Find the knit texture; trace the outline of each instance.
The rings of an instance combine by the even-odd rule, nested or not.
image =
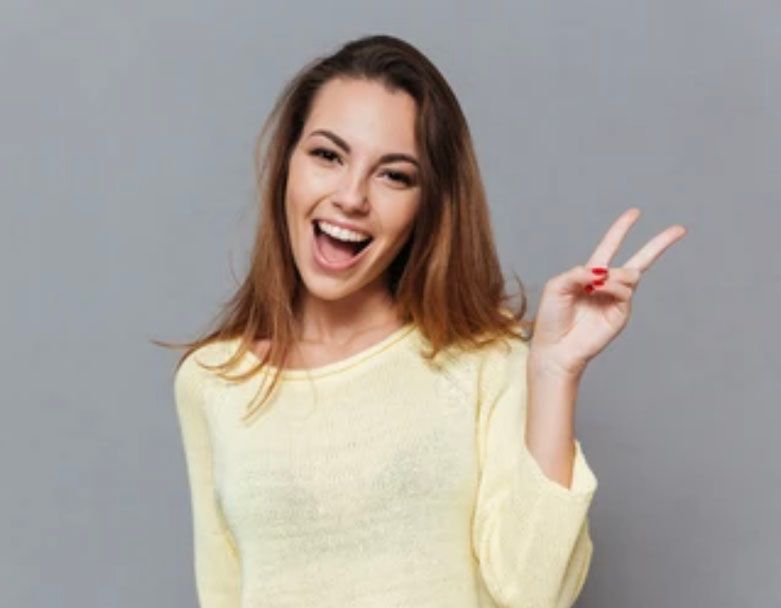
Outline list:
[[[450,607],[566,608],[573,605],[587,577],[593,549],[586,515],[598,483],[577,441],[572,483],[569,489],[546,476],[524,442],[527,343],[514,338],[479,349],[445,349],[430,363],[420,353],[428,344],[416,325],[410,323],[368,348],[343,360],[309,370],[284,370],[274,397],[248,423],[239,419],[261,383],[261,375],[241,383],[227,381],[197,364],[222,362],[238,348],[239,338],[213,342],[190,354],[175,374],[174,393],[190,488],[195,582],[201,608]],[[241,361],[240,372],[258,363],[257,356],[249,351]]]

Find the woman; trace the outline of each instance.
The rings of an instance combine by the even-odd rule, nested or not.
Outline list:
[[[511,312],[490,228],[488,209],[468,128],[453,92],[436,68],[416,48],[392,36],[371,36],[348,43],[331,56],[312,61],[286,86],[262,132],[257,151],[260,220],[248,275],[209,334],[189,344],[178,365],[174,385],[191,492],[197,592],[202,608],[341,606],[571,607],[585,582],[593,550],[586,516],[597,484],[573,431],[575,397],[585,366],[627,323],[632,291],[655,257],[686,232],[677,225],[660,234],[623,266],[606,268],[639,211],[632,208],[616,221],[589,260],[546,282],[535,322],[523,321],[527,302],[521,285],[519,309]],[[265,151],[260,143],[272,125],[272,137]]]

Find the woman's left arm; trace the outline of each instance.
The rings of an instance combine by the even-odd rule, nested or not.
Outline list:
[[[665,250],[687,233],[683,226],[675,225],[658,234],[621,267],[608,267],[629,230],[640,215],[639,209],[631,208],[620,216],[609,229],[585,265],[578,265],[546,282],[535,321],[526,370],[529,393],[526,423],[526,443],[528,449],[547,476],[569,488],[574,455],[574,409],[580,380],[588,362],[603,350],[625,327],[630,316],[632,296],[642,275]]]
[[[477,443],[480,474],[472,528],[472,542],[483,582],[495,603],[506,608],[568,608],[575,600],[585,580],[593,549],[588,526],[587,513],[597,486],[597,480],[583,454],[579,441],[574,441],[569,483],[564,484],[550,477],[527,448],[524,436],[530,391],[523,371],[527,366],[529,350],[528,341],[511,340],[512,347],[509,354],[493,351],[481,366]],[[551,398],[550,394],[538,393],[544,398]]]
[[[574,411],[580,380],[587,363],[619,333],[628,320],[632,292],[641,275],[663,251],[687,232],[682,226],[674,226],[659,234],[621,268],[606,268],[640,210],[630,209],[614,223],[586,265],[576,267],[546,282],[529,346],[521,342],[503,365],[489,365],[482,385],[485,391],[480,408],[478,441],[481,473],[473,525],[473,544],[484,582],[495,600],[507,607],[569,608],[576,601],[588,573],[593,550],[587,513],[598,483],[582,452],[574,431]],[[594,285],[594,266],[599,284]]]

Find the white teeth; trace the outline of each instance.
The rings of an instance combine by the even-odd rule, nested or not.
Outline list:
[[[328,235],[343,241],[358,242],[362,242],[370,239],[370,236],[336,226],[323,220],[317,220],[320,229]]]

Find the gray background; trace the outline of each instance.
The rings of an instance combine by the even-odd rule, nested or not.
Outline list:
[[[190,339],[200,332],[245,270],[254,215],[251,158],[254,139],[282,84],[305,62],[351,38],[380,31],[404,37],[425,52],[449,79],[470,122],[491,203],[493,220],[506,274],[515,269],[526,283],[535,309],[545,280],[586,259],[612,221],[631,205],[644,211],[612,265],[620,265],[655,234],[677,222],[690,230],[643,276],[627,329],[588,367],[578,401],[576,432],[601,484],[590,512],[596,552],[579,607],[778,606],[781,601],[779,425],[778,343],[779,259],[778,161],[781,150],[781,9],[776,2],[618,1],[495,5],[401,2],[384,5],[338,1],[294,5],[224,2],[82,2],[74,3],[3,3],[0,12],[0,201],[4,418],[0,446],[3,488],[0,504],[0,606],[194,606],[188,487],[172,397],[173,352],[153,346],[148,339]]]

